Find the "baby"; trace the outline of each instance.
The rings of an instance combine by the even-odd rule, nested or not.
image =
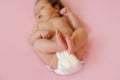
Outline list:
[[[72,73],[76,72],[81,69],[83,62],[83,54],[82,49],[85,44],[87,40],[87,35],[86,31],[82,28],[80,26],[79,22],[76,17],[72,12],[70,12],[68,8],[64,8],[59,0],[38,0],[35,5],[35,9],[36,25],[34,26],[32,34],[30,36],[30,42],[34,49],[39,55],[42,60],[46,63],[49,68],[57,73],[57,74],[64,75],[72,74]],[[64,16],[61,16],[62,15]]]

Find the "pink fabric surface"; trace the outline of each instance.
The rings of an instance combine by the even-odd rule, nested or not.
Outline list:
[[[86,58],[86,62],[83,69],[79,72],[73,75],[69,76],[59,76],[48,70],[45,66],[41,61],[34,51],[32,49],[27,40],[28,36],[30,33],[32,29],[32,27],[34,23],[33,8],[35,0],[0,0],[0,80],[120,80],[120,35],[119,37],[120,31],[120,1],[118,0],[63,0],[70,6],[85,25],[88,30],[89,35],[89,39],[88,54]]]

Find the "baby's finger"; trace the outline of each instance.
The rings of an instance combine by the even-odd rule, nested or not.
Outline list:
[[[60,14],[65,15],[66,15],[67,11],[67,8],[66,7],[60,10]]]
[[[47,34],[49,35],[45,35],[44,38],[45,39],[50,39],[51,37],[51,35]]]

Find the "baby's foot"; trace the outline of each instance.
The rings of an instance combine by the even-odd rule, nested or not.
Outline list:
[[[56,30],[56,38],[58,51],[66,50],[67,48],[67,46],[64,38],[61,32],[57,29]]]
[[[65,40],[67,44],[68,48],[69,49],[67,49],[70,54],[71,52],[71,54],[75,52],[75,47],[73,42],[70,36],[69,35],[65,35]]]

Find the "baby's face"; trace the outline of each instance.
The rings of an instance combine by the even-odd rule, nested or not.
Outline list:
[[[57,14],[59,14],[58,11],[58,9],[53,7],[52,6],[50,3],[44,0],[42,0],[38,2],[35,6],[35,16],[37,20],[42,21],[46,20],[51,17]]]

